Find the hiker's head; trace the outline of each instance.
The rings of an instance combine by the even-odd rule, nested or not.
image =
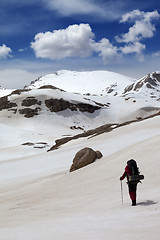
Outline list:
[[[127,161],[127,164],[129,167],[133,166],[137,166],[137,164],[135,160],[133,159],[131,159]]]

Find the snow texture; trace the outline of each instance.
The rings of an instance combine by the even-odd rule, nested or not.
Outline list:
[[[0,130],[1,128],[0,148],[0,240],[64,240],[91,240],[104,240],[108,239],[119,240],[143,240],[159,239],[160,205],[160,185],[159,187],[160,177],[159,173],[160,165],[159,157],[160,153],[159,147],[160,137],[160,116],[137,122],[116,129],[92,138],[81,138],[67,143],[56,150],[48,152],[47,151],[54,143],[57,136],[62,134],[66,127],[62,126],[60,122],[55,121],[53,126],[50,115],[42,114],[36,118],[26,119],[17,116],[9,118],[5,111],[0,116]],[[123,180],[123,206],[122,204],[120,183],[119,178],[123,172],[127,161],[133,157],[137,162],[141,172],[145,177],[142,184],[138,184],[137,206],[132,207],[128,193],[127,184]],[[69,170],[75,153],[85,147],[89,147],[102,152],[103,158],[98,160],[94,163],[69,174]],[[70,96],[69,93],[63,93],[66,98]],[[103,121],[104,114],[100,115],[101,121]],[[116,115],[112,108],[111,114]],[[131,105],[129,104],[127,110],[129,111]],[[55,87],[62,88],[61,84]],[[96,90],[101,92],[102,87]],[[78,89],[72,89],[71,92]],[[87,119],[83,120],[84,124]],[[15,98],[14,94],[11,98]]]

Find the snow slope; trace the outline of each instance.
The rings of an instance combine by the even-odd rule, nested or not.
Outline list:
[[[79,72],[66,70],[56,71],[55,73],[46,75],[41,77],[35,81],[33,81],[31,85],[30,85],[25,88],[33,89],[38,88],[44,85],[52,85],[58,88],[60,88],[68,92],[72,92],[84,94],[88,93],[92,94],[96,94],[98,95],[106,93],[107,90],[110,85],[115,85],[116,89],[120,92],[124,90],[124,88],[134,82],[136,80],[117,73],[106,71],[97,71]]]
[[[7,95],[12,94],[10,93],[14,90],[12,89],[6,89],[0,88],[0,98]]]
[[[159,199],[160,199],[159,172],[160,165],[159,158],[160,124],[159,126],[160,116],[154,118],[128,125],[90,139],[85,138],[72,141],[63,146],[59,149],[48,153],[42,149],[32,149],[35,155],[29,156],[25,156],[30,146],[22,146],[21,152],[23,156],[20,158],[12,157],[13,148],[16,152],[16,145],[14,148],[6,147],[6,154],[0,164],[0,240],[7,240],[13,239],[36,240],[63,240],[61,239],[71,240],[92,239],[97,240],[116,239],[123,240],[132,239],[142,240],[159,239],[160,206]],[[129,158],[135,158],[141,171],[145,176],[145,180],[138,187],[138,205],[132,208],[127,191],[127,185],[123,181],[123,190],[124,204],[121,203],[120,183],[119,178],[123,172],[126,162]],[[88,146],[103,153],[104,157],[93,164],[74,172],[70,173],[68,171],[75,153],[84,146]],[[4,153],[4,149],[0,149],[0,154]],[[17,136],[19,139],[19,134],[17,131]]]
[[[33,82],[29,86],[22,90],[15,90],[9,95],[3,98],[0,98],[0,122],[13,127],[17,125],[23,130],[30,130],[45,135],[46,133],[52,135],[52,141],[62,137],[65,135],[72,136],[100,126],[109,123],[119,123],[149,116],[159,111],[160,107],[159,92],[159,85],[158,80],[160,74],[151,74],[156,77],[141,79],[143,80],[136,81],[132,79],[115,73],[104,71],[82,72],[76,72],[63,70],[49,75],[44,76]],[[154,86],[150,86],[152,82]],[[49,100],[49,104],[45,102]]]
[[[160,153],[159,147],[160,135],[160,116],[152,118],[121,127],[92,138],[81,138],[68,142],[56,150],[47,152],[58,137],[72,136],[103,124],[110,123],[124,122],[146,116],[159,111],[159,87],[160,73],[155,73],[135,82],[135,81],[113,73],[99,71],[95,72],[80,73],[67,71],[61,71],[49,76],[45,76],[34,82],[23,91],[17,90],[8,96],[2,89],[0,101],[0,128],[1,132],[0,145],[0,240],[77,240],[104,240],[108,239],[119,240],[144,240],[159,239],[160,205],[160,177],[159,173],[160,165],[159,157]],[[119,176],[123,173],[126,162],[132,158],[136,159],[141,172],[145,177],[143,184],[138,184],[138,203],[136,207],[132,207],[128,194],[127,185],[123,181],[123,204],[122,206]],[[74,155],[84,147],[89,147],[102,152],[103,158],[98,160],[93,164],[71,173],[69,171]],[[30,114],[34,113],[32,117],[26,118],[25,113]],[[46,100],[50,100],[49,108],[46,104]],[[87,112],[86,109],[95,111]],[[97,105],[101,108],[96,109]],[[60,107],[60,111],[56,111]]]

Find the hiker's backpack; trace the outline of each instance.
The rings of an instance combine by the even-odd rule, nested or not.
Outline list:
[[[139,180],[143,180],[144,179],[144,175],[140,175],[139,168],[138,170],[137,164],[135,160],[132,159],[128,161],[127,164],[130,169],[130,173],[131,172],[129,176],[128,175],[128,179],[129,183],[136,184],[139,182],[142,182]]]

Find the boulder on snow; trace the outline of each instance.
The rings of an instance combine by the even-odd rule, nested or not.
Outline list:
[[[77,152],[73,160],[73,163],[70,169],[70,172],[74,171],[87,165],[93,163],[97,158],[101,158],[99,157],[103,155],[99,152],[101,151],[96,151],[96,152],[91,148],[85,147],[87,148],[84,148]]]
[[[103,154],[98,150],[99,151],[95,151],[97,156],[97,159],[99,159],[103,157]]]

